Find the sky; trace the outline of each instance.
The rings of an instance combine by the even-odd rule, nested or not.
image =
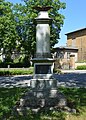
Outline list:
[[[55,47],[60,46],[66,46],[66,44],[67,38],[65,34],[79,29],[84,28],[86,27],[86,12],[85,14],[86,10],[86,0],[61,0],[61,2],[65,2],[66,4],[66,9],[59,10],[61,11],[59,12],[65,16],[63,28],[62,26],[60,34],[60,39],[58,43],[58,44],[55,45]],[[21,0],[5,0],[11,2],[15,4],[16,3],[23,3],[23,1]]]

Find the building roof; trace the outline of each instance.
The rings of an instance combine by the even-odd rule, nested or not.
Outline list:
[[[74,47],[62,46],[58,47],[52,49],[60,49],[63,50],[61,49],[70,50],[78,50],[78,48]]]
[[[71,32],[64,34],[66,35],[71,34],[77,32],[84,30],[86,30],[86,26],[85,28],[82,28]]]

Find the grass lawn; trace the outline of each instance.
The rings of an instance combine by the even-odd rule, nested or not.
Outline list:
[[[81,113],[79,115],[75,115],[69,114],[67,115],[66,120],[86,120],[86,107],[81,107]]]
[[[18,101],[21,97],[23,94],[24,93],[26,92],[27,88],[0,88],[0,120],[5,120],[3,119],[8,120],[10,120],[8,118],[10,117],[13,106],[17,103],[15,102]]]
[[[86,120],[86,88],[59,88],[60,91],[65,94],[66,97],[68,102],[68,106],[71,108],[75,108],[77,112],[76,114],[69,113],[61,111],[47,111],[43,112],[33,115],[31,111],[28,112],[28,116],[21,116],[23,115],[17,116],[19,117],[12,115],[14,114],[11,114],[13,107],[16,103],[21,97],[28,89],[29,88],[18,88],[14,87],[16,88],[0,88],[0,120]]]
[[[86,88],[60,88],[60,89],[65,95],[67,99],[68,106],[71,108],[75,108],[77,112],[78,113],[74,114],[68,113],[66,117],[66,120],[86,120]]]

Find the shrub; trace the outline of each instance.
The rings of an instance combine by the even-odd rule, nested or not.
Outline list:
[[[61,70],[59,69],[54,69],[54,73],[61,74]]]
[[[75,69],[80,70],[86,70],[86,65],[81,65],[83,66],[77,66],[77,68]]]
[[[11,68],[19,68],[26,67],[24,68],[30,67],[30,62],[21,62],[23,63],[19,62],[18,63],[8,62],[0,62],[0,68],[8,68],[8,66],[9,64]]]
[[[33,68],[28,68],[30,69],[13,69],[3,70],[5,69],[1,70],[0,71],[0,76],[4,76],[7,75],[5,76],[14,75],[27,75],[25,74],[29,75],[27,74],[33,74]]]

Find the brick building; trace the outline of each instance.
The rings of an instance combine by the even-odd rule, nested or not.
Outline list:
[[[82,61],[86,61],[86,28],[82,28],[84,29],[75,30],[77,31],[70,32],[64,35],[67,35],[67,47],[73,47],[78,48],[78,62]]]

